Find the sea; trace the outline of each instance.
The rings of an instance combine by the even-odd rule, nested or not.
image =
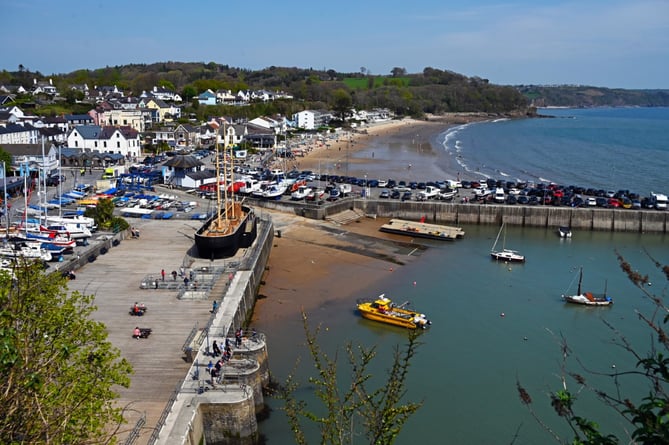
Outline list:
[[[492,261],[488,255],[500,227],[464,225],[465,238],[454,242],[424,241],[430,247],[413,260],[389,273],[383,280],[371,280],[362,295],[350,295],[336,301],[326,300],[318,310],[308,315],[311,328],[319,327],[319,344],[339,365],[339,377],[344,388],[350,373],[344,348],[347,344],[375,349],[377,355],[368,369],[375,384],[383,385],[396,349],[407,343],[405,330],[362,319],[355,311],[355,299],[385,294],[397,302],[409,301],[432,321],[432,326],[421,334],[417,354],[413,357],[406,385],[406,401],[422,402],[422,406],[406,423],[395,444],[532,444],[555,443],[552,434],[558,435],[564,444],[574,438],[567,424],[551,408],[550,394],[565,387],[576,396],[575,413],[596,422],[604,432],[618,436],[621,443],[628,443],[632,426],[593,394],[592,387],[638,402],[647,392],[647,381],[632,375],[637,359],[630,349],[643,356],[649,352],[655,337],[638,315],[653,316],[654,305],[648,295],[666,296],[667,280],[655,263],[669,264],[669,236],[661,234],[574,231],[572,239],[560,239],[553,228],[507,227],[505,247],[519,250],[528,260],[523,264],[508,264]],[[669,108],[613,108],[609,109],[546,109],[539,111],[547,118],[493,121],[446,128],[432,135],[418,151],[416,140],[387,144],[383,141],[370,148],[380,160],[390,152],[403,152],[406,160],[415,159],[414,170],[422,165],[419,158],[429,151],[431,175],[440,168],[463,179],[490,178],[534,182],[552,182],[613,190],[627,189],[645,196],[652,191],[669,193]],[[307,378],[316,375],[305,347],[301,319],[258,326],[268,336],[269,362],[274,379],[281,383],[290,373],[303,383],[296,395],[307,402],[316,414],[323,411]],[[260,423],[260,431],[269,444],[295,443],[278,400],[269,398],[270,417]],[[566,304],[560,296],[576,291],[579,270],[583,269],[583,289],[610,295],[615,303],[609,307],[586,307]],[[643,289],[636,288],[621,271],[619,256],[649,279]],[[345,443],[368,444],[362,432],[360,419],[353,419]],[[529,408],[518,397],[519,384],[532,396]],[[319,442],[315,429],[309,429],[310,443]],[[581,385],[572,378],[573,373],[582,376],[588,385]]]

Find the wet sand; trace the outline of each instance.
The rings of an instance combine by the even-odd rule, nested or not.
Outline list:
[[[366,218],[342,226],[326,221],[313,221],[292,215],[271,213],[280,236],[275,238],[264,280],[251,324],[270,335],[287,320],[299,322],[301,309],[308,313],[324,306],[334,299],[362,298],[360,291],[402,267],[406,262],[416,260],[418,252],[412,250],[420,245],[402,236],[382,233],[378,230],[388,220]],[[323,145],[313,149],[305,156],[296,159],[298,169],[325,172],[324,167],[352,176],[361,177],[365,174],[370,178],[387,178],[392,177],[409,180],[413,177],[423,180],[439,173],[454,179],[458,171],[439,172],[434,168],[435,137],[449,126],[484,120],[487,116],[458,114],[427,121],[406,120],[394,121],[368,128],[366,133],[356,133],[347,138],[332,141],[329,146]]]

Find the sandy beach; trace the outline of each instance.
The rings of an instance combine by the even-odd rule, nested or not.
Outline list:
[[[330,300],[358,295],[360,289],[380,280],[416,257],[407,255],[412,249],[401,245],[411,243],[405,237],[378,232],[386,220],[365,218],[343,226],[336,226],[331,222],[309,220],[292,215],[271,213],[280,236],[275,238],[259,299],[255,307],[252,325],[269,334],[287,319],[299,322],[301,310],[308,312],[327,305]],[[433,172],[434,141],[436,136],[450,126],[485,120],[487,116],[479,114],[455,114],[426,120],[405,119],[374,124],[319,143],[314,141],[303,157],[296,158],[295,167],[301,170],[314,170],[334,167],[343,174],[347,166],[348,175],[362,177],[365,173],[371,177],[425,177],[426,173]],[[398,156],[382,147],[394,145],[398,140],[415,149]],[[458,172],[455,168],[447,174],[454,179]],[[390,243],[380,247],[374,244],[373,240]],[[361,244],[360,238],[370,241]]]

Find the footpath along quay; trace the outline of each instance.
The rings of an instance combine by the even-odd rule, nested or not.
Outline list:
[[[220,438],[230,434],[254,438],[257,434],[256,415],[263,405],[262,390],[268,379],[266,342],[262,332],[253,339],[247,334],[239,347],[234,346],[234,330],[244,325],[251,312],[274,235],[272,219],[260,209],[256,214],[259,220],[258,238],[253,248],[240,250],[235,257],[213,261],[196,258],[192,236],[202,222],[181,214],[171,220],[128,218],[128,222],[140,231],[139,239],[131,237],[130,232],[94,234],[87,246],[78,247],[74,255],[62,262],[50,264],[50,271],[74,270],[77,278],[68,282],[71,290],[94,295],[97,308],[94,317],[106,325],[109,340],[134,367],[130,388],[117,388],[127,424],[121,426],[116,436],[119,443],[133,444],[178,443],[198,443],[206,433],[206,443],[223,443]],[[210,353],[214,339],[223,347],[226,338],[233,339],[233,358],[223,370],[223,377],[214,389],[207,369],[209,361],[216,361]],[[153,330],[147,339],[133,339],[132,333],[135,326]],[[131,316],[130,309],[135,302],[142,303],[148,308],[143,316]],[[214,299],[218,309],[212,312]],[[206,200],[199,208],[206,208]]]

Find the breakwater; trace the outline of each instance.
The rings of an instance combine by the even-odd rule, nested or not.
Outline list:
[[[220,378],[216,383],[209,375],[207,363],[218,360],[210,352],[211,343],[215,338],[223,345],[226,339],[235,342],[234,331],[245,324],[252,311],[270,253],[274,235],[274,227],[270,218],[264,218],[260,222],[256,241],[244,257],[233,276],[218,278],[222,280],[229,280],[225,294],[216,296],[220,304],[210,324],[200,333],[199,340],[192,343],[193,351],[188,355],[191,365],[188,375],[176,392],[165,411],[160,430],[156,431],[151,443],[197,445],[202,443],[224,445],[251,445],[258,442],[258,429],[256,415],[264,408],[263,389],[269,382],[269,370],[266,340],[264,335],[245,335],[233,349],[233,359],[222,368]],[[216,285],[211,292],[216,293]]]
[[[418,220],[424,217],[426,222],[441,224],[484,224],[499,225],[503,222],[510,225],[534,227],[555,228],[559,226],[569,226],[574,229],[647,233],[666,233],[669,229],[669,212],[664,211],[596,208],[503,205],[468,203],[450,203],[438,201],[408,201],[355,198],[347,198],[331,203],[327,202],[320,205],[300,203],[288,201],[257,201],[254,205],[315,219],[322,219],[349,209],[357,209],[365,213],[382,217]]]

